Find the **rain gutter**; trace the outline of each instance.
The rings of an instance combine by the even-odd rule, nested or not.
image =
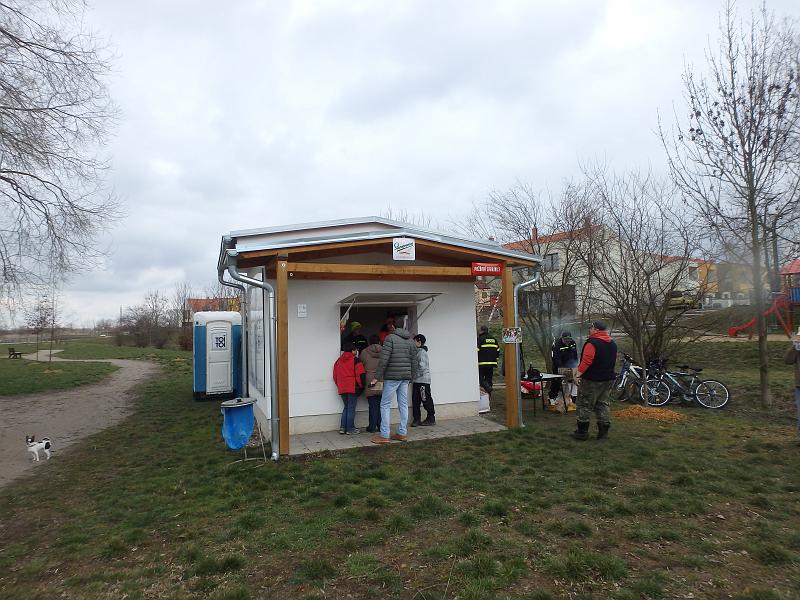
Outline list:
[[[541,271],[536,271],[532,279],[515,285],[513,289],[514,327],[519,327],[518,322],[518,301],[519,291],[534,284],[540,279]],[[522,415],[521,389],[519,381],[513,383],[517,401],[518,419],[519,427],[525,427]],[[515,358],[516,364],[519,369],[520,357],[520,342],[515,345]],[[518,378],[522,378],[522,373],[518,373]]]
[[[239,273],[236,267],[236,258],[239,252],[233,248],[233,239],[229,236],[224,236],[222,242],[220,257],[218,264],[219,277],[221,282],[223,270],[227,270],[230,276],[241,283],[260,288],[268,292],[269,324],[268,328],[269,352],[270,406],[271,457],[274,462],[279,460],[279,427],[278,404],[276,342],[275,288],[268,282],[255,279]]]

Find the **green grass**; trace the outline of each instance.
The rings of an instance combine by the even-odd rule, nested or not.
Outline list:
[[[51,390],[63,390],[98,382],[116,370],[116,366],[107,363],[93,362],[80,363],[46,362],[40,362],[23,359],[8,359],[0,354],[0,396],[36,393]],[[34,346],[30,351],[36,351]]]
[[[0,590],[9,598],[48,598],[54,588],[82,598],[122,597],[208,598],[296,597],[301,598],[605,598],[738,597],[751,600],[798,597],[800,582],[800,460],[789,426],[775,420],[745,418],[734,411],[681,410],[691,418],[677,426],[616,419],[609,441],[578,443],[568,437],[574,423],[572,416],[526,414],[526,429],[316,456],[264,465],[230,463],[238,456],[224,450],[217,404],[192,402],[190,353],[119,348],[106,343],[82,342],[69,350],[80,357],[124,355],[152,359],[170,367],[162,377],[139,387],[135,412],[125,421],[74,446],[43,472],[0,491]],[[58,498],[33,504],[29,498]]]
[[[142,348],[130,346],[116,346],[112,338],[87,338],[87,339],[68,341],[63,344],[64,351],[57,355],[65,359],[100,359],[111,358],[151,360],[166,363],[171,361],[191,363],[191,352],[173,349]]]

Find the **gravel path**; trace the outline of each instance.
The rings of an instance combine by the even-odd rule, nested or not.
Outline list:
[[[53,444],[51,461],[57,461],[60,452],[80,439],[110,426],[120,421],[128,414],[131,397],[130,391],[137,384],[146,380],[158,371],[158,366],[153,363],[137,360],[99,359],[73,362],[108,362],[121,367],[101,382],[67,390],[59,390],[34,394],[0,397],[0,488],[12,480],[46,464],[44,454],[40,452],[41,462],[34,462],[25,445],[25,435],[35,435],[37,440],[47,436]],[[40,359],[47,359],[49,351],[39,351]],[[36,359],[36,353],[23,356],[27,359]],[[67,362],[54,356],[52,360]]]

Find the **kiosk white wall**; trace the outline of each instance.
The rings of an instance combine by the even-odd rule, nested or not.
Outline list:
[[[300,280],[290,281],[288,291],[289,314],[288,333],[290,434],[338,429],[342,403],[332,379],[332,366],[340,352],[340,300],[357,293],[370,294],[439,294],[417,322],[409,324],[415,333],[424,333],[428,341],[433,393],[437,419],[456,418],[478,414],[479,393],[476,352],[474,288],[472,282],[323,281]],[[250,396],[258,398],[257,411],[262,418],[269,416],[269,388],[268,375],[264,369],[268,362],[267,350],[264,346],[262,322],[268,322],[260,289],[251,290],[251,310],[248,326],[251,354]],[[367,402],[362,396],[358,403],[356,423],[360,428],[366,426]],[[428,303],[423,301],[417,309],[421,312]],[[394,409],[392,420],[396,423],[399,415]],[[260,271],[254,270],[249,275],[258,277]],[[366,336],[377,331],[363,331]]]

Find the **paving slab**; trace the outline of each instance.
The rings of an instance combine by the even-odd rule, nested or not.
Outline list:
[[[372,434],[363,430],[359,435],[342,435],[335,431],[318,432],[292,435],[290,439],[290,455],[299,455],[329,451],[337,451],[360,447],[374,447],[371,441]],[[408,442],[422,441],[448,437],[453,437],[505,430],[507,427],[481,416],[475,416],[456,419],[438,420],[435,426],[413,427],[408,427]],[[392,442],[393,445],[401,442]]]

